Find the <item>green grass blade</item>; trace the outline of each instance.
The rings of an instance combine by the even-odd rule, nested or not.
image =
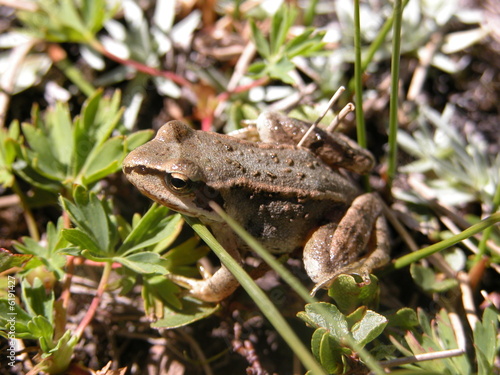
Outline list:
[[[397,137],[398,121],[397,117],[398,111],[398,103],[400,60],[401,31],[402,15],[402,0],[396,0],[394,4],[393,44],[392,45],[391,72],[391,86],[389,124],[389,149],[388,168],[389,186],[391,186],[396,172],[397,162]]]
[[[220,207],[214,206],[215,210],[242,239],[278,273],[303,299],[309,303],[317,302],[296,278],[280,263],[237,223],[223,211]],[[346,336],[345,340],[348,346],[352,348],[374,373],[378,375],[384,374],[383,370],[375,359],[350,336]],[[273,307],[274,311],[277,311],[269,299],[267,304],[262,307],[259,303],[261,297],[252,295],[234,272],[224,263],[228,269],[232,272],[244,288],[280,334],[282,333],[275,325],[273,321],[267,314],[274,315],[274,313],[270,313],[267,306],[269,304]],[[253,284],[260,294],[264,294],[251,278],[223,248],[224,253],[243,273],[245,278],[248,278],[251,284]],[[212,249],[218,255],[222,263],[223,260],[207,240],[194,226],[193,228]],[[293,346],[283,337],[301,360],[307,368],[306,364],[298,354]],[[212,239],[220,249],[220,246],[210,232],[200,224],[210,235]],[[185,217],[186,221],[193,227],[193,219]]]
[[[457,243],[466,239],[482,231],[500,221],[500,212],[498,212],[470,227],[462,232],[447,239],[409,254],[401,257],[394,261],[393,266],[396,269],[400,269],[428,256],[452,246]]]
[[[366,133],[363,110],[362,106],[363,102],[362,80],[361,53],[361,34],[360,17],[359,0],[356,0],[354,4],[354,14],[355,32],[354,36],[355,56],[355,101],[356,105],[355,110],[356,116],[357,142],[361,147],[366,148],[367,143],[366,140]]]
[[[266,317],[299,358],[306,368],[314,374],[326,374],[322,368],[316,361],[310,352],[296,335],[278,310],[269,299],[265,293],[260,289],[252,279],[234,259],[220,245],[207,228],[196,219],[188,217],[184,217],[186,221],[217,255],[221,261],[231,272],[261,310]]]

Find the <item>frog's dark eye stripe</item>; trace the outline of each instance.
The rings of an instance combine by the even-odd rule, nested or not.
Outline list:
[[[165,176],[165,181],[168,187],[172,192],[179,193],[190,193],[192,186],[192,181],[188,177],[183,174],[179,173],[167,173]]]

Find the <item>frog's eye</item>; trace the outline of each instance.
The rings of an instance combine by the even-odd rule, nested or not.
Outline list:
[[[169,189],[176,193],[186,193],[190,192],[192,184],[190,179],[186,175],[179,173],[167,173],[165,177],[166,184]]]

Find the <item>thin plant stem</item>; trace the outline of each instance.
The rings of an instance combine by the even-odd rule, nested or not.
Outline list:
[[[393,26],[394,18],[394,12],[386,21],[379,32],[366,51],[366,52],[361,64],[361,75],[365,72],[368,66],[371,62],[376,53],[380,48],[384,42],[389,32]],[[355,88],[356,77],[352,77],[347,87],[352,92]],[[405,0],[403,4],[403,8],[405,7],[409,0]]]
[[[459,242],[472,236],[499,222],[500,222],[500,212],[498,212],[472,226],[460,233],[437,243],[401,257],[394,261],[393,268],[398,269],[405,267],[421,259],[452,246]]]
[[[40,241],[40,236],[36,222],[32,212],[27,202],[25,195],[19,187],[15,179],[12,188],[13,192],[19,197],[21,205],[23,210],[23,214],[30,234],[30,237],[36,241]]]
[[[363,101],[362,82],[361,52],[361,32],[360,19],[359,0],[356,0],[354,4],[354,15],[355,31],[354,35],[355,57],[355,72],[354,76],[355,82],[355,107],[357,130],[357,141],[360,146],[366,148],[367,143],[366,138],[366,133],[363,110],[362,105]]]
[[[393,41],[392,47],[391,70],[391,85],[389,125],[389,147],[388,170],[388,184],[390,188],[396,172],[397,162],[397,152],[398,106],[400,59],[401,26],[402,16],[402,0],[395,0],[394,7]]]
[[[128,59],[124,59],[117,56],[105,49],[98,41],[94,40],[95,41],[89,42],[90,46],[100,53],[112,60],[126,66],[130,66],[136,69],[141,72],[149,75],[163,77],[169,79],[178,84],[185,87],[191,87],[191,83],[187,79],[172,72],[156,69],[158,68],[151,67],[137,61]]]
[[[112,269],[112,263],[108,261],[105,265],[98,288],[94,297],[84,317],[75,331],[75,335],[80,338],[85,328],[92,320],[99,305],[101,301],[102,296],[107,286]]]

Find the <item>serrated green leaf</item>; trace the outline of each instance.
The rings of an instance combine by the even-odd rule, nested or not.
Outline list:
[[[39,315],[32,318],[32,320],[28,322],[27,327],[31,334],[39,340],[40,346],[43,352],[48,353],[54,346],[53,339],[53,335],[54,331],[53,324],[44,316]]]
[[[156,309],[158,305],[157,300],[160,299],[161,310],[159,314],[163,314],[163,305],[166,304],[176,309],[180,310],[183,306],[181,301],[178,296],[181,288],[173,282],[162,275],[144,275],[144,284],[142,292],[142,296],[144,301],[144,309],[149,316],[152,313],[156,315],[155,309]]]
[[[108,254],[113,251],[114,245],[117,239],[117,235],[116,228],[109,222],[108,217],[107,207],[105,202],[98,199],[95,193],[86,191],[82,186],[77,185],[73,192],[75,204],[66,199],[62,198],[61,201],[64,208],[69,214],[72,222],[76,225],[78,229],[85,233],[98,248],[94,247],[94,251],[100,252],[104,254]]]
[[[31,259],[33,255],[28,255],[14,254],[7,250],[0,247],[0,273],[1,273],[13,267],[20,267]]]
[[[72,228],[68,229],[64,229],[62,234],[65,239],[72,244],[77,246],[83,250],[89,250],[94,253],[100,253],[102,249],[100,248],[98,243],[91,237],[85,232],[77,228]]]
[[[498,328],[498,314],[491,306],[485,309],[481,322],[476,323],[473,334],[475,351],[478,361],[478,375],[484,375],[489,374],[494,365],[495,357],[499,348],[499,342],[497,338]]]
[[[285,58],[283,58],[274,64],[273,64],[268,67],[268,72],[270,77],[281,80],[285,83],[292,85],[295,84],[294,79],[290,76],[289,72],[295,69],[295,65],[292,62]]]
[[[51,144],[51,149],[58,161],[67,168],[66,173],[70,172],[68,171],[73,154],[74,146],[72,141],[73,131],[72,121],[70,116],[69,109],[67,104],[58,102],[54,110],[48,110],[46,113],[46,117],[45,121],[46,125],[46,135],[47,139]]]
[[[186,241],[179,245],[169,250],[164,256],[165,259],[169,261],[170,266],[173,269],[185,265],[189,265],[193,264],[208,253],[209,253],[210,249],[205,246],[199,246],[199,239],[196,237],[191,237]]]
[[[33,318],[30,315],[11,299],[0,299],[0,335],[5,337],[9,334],[14,334],[16,338],[29,339],[36,339],[28,329],[28,323]]]
[[[76,155],[74,169],[74,175],[79,175],[82,180],[90,180],[90,175],[96,175],[98,171],[109,170],[109,165],[116,161],[116,169],[125,155],[125,147],[123,144],[123,139],[117,138],[105,146],[105,142],[110,142],[108,139],[112,132],[116,127],[122,115],[122,110],[119,109],[120,94],[117,90],[111,98],[103,98],[102,91],[98,89],[93,96],[89,97],[82,107],[81,113],[80,117],[75,120],[75,132],[74,141],[77,146],[78,151]],[[97,177],[92,178],[95,181]],[[108,151],[106,147],[110,148]]]
[[[81,174],[82,183],[87,186],[103,178],[112,173],[118,171],[125,156],[124,136],[118,136],[113,138],[109,139],[100,146],[94,149],[85,162],[85,164],[80,172]]]
[[[61,337],[56,344],[52,349],[47,352],[51,354],[50,357],[46,356],[44,358],[48,364],[45,371],[51,374],[60,374],[65,372],[73,358],[74,348],[78,342],[78,336],[73,336],[71,331],[67,330]]]
[[[297,15],[297,10],[290,6],[282,6],[274,15],[272,19],[271,25],[270,36],[270,55],[277,55],[284,46],[288,32],[294,21]]]
[[[23,302],[25,303],[27,312],[32,316],[40,315],[48,319],[50,325],[53,321],[53,313],[54,293],[53,291],[47,292],[42,282],[39,278],[35,278],[32,286],[26,279],[22,281],[22,290]]]
[[[56,154],[57,150],[51,143],[49,138],[41,129],[37,129],[31,125],[27,124],[23,124],[22,127],[24,135],[32,150],[26,150],[26,155],[28,159],[26,162],[30,162],[34,169],[43,176],[47,178],[58,179],[62,180],[66,175],[68,166],[61,163]]]
[[[153,245],[171,236],[178,234],[177,228],[181,221],[181,215],[174,215],[167,217],[169,209],[163,206],[153,204],[140,221],[136,223],[127,237],[119,248],[118,253],[124,255],[129,254],[136,251]]]

